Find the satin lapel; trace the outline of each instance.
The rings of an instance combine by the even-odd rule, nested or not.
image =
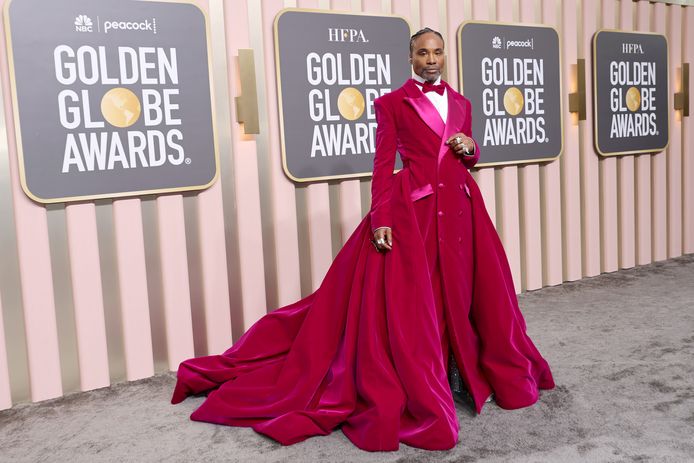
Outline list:
[[[426,96],[417,88],[415,83],[411,79],[406,82],[404,88],[409,97],[405,97],[405,101],[412,106],[415,111],[419,116],[439,137],[443,137],[445,126],[436,108]]]
[[[447,84],[448,109],[446,125],[443,133],[444,142],[452,135],[462,128],[465,117],[469,117],[465,113],[465,108],[458,96],[453,94],[454,90]]]
[[[463,125],[462,123],[465,117],[469,117],[465,113],[465,109],[457,95],[453,94],[454,90],[446,83],[448,104],[447,119],[442,135],[442,141],[439,152],[438,159],[440,163],[444,155],[449,148],[445,143],[447,139],[459,130]]]

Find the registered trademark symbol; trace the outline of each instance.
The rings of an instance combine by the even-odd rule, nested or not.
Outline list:
[[[189,165],[192,162],[190,158],[185,158],[185,164]]]
[[[655,135],[659,135],[659,131],[657,131],[656,130]]]

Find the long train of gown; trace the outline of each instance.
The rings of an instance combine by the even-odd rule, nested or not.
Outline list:
[[[189,395],[209,392],[205,400],[190,419],[233,426],[249,426],[287,446],[315,435],[327,435],[338,427],[359,448],[372,451],[398,449],[399,443],[430,450],[449,449],[457,444],[459,427],[447,374],[447,355],[443,323],[426,254],[410,201],[396,199],[410,197],[408,177],[399,174],[394,182],[393,208],[400,209],[395,248],[386,254],[377,253],[370,242],[372,234],[368,215],[363,219],[334,260],[318,290],[306,297],[261,317],[234,345],[222,354],[186,360],[180,364],[172,403],[179,403]],[[537,402],[540,390],[555,387],[549,366],[529,339],[512,284],[508,288],[511,275],[503,249],[485,209],[478,187],[471,182],[474,261],[473,295],[468,320],[479,340],[478,379],[467,384],[479,414],[489,393],[493,391],[498,405],[508,409],[525,407]],[[455,352],[458,362],[462,358],[459,350]]]

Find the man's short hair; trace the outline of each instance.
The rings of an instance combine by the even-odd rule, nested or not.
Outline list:
[[[426,33],[433,33],[437,35],[445,45],[445,42],[442,36],[439,32],[427,27],[424,28],[418,31],[413,35],[411,36],[410,43],[410,53],[411,55],[414,50],[414,43],[417,38],[422,35]]]

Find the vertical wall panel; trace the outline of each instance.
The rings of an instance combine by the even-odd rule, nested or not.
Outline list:
[[[226,253],[221,251],[225,246],[224,221],[221,184],[218,182],[209,189],[198,194],[197,217],[198,241],[200,260],[200,276],[202,283],[202,298],[204,309],[204,319],[206,347],[206,354],[221,353],[229,347],[232,341],[228,276],[226,262]]]
[[[519,168],[515,166],[495,167],[496,205],[497,209],[496,220],[497,228],[508,258],[516,292],[521,292],[521,281],[520,242],[521,238],[520,231],[518,173]],[[501,22],[515,22],[514,12],[518,6],[517,0],[510,2],[506,0],[497,0],[497,20]],[[480,137],[481,133],[476,135]]]
[[[185,226],[182,195],[174,195],[161,195],[156,199],[160,257],[161,261],[162,295],[165,319],[167,351],[169,368],[175,370],[182,361],[194,355],[189,283],[188,285],[188,262],[186,248]]]
[[[110,378],[112,383],[126,380],[125,355],[125,349],[123,335],[123,327],[121,314],[120,289],[118,278],[118,267],[114,221],[113,204],[111,200],[100,200],[95,203],[96,210],[99,252],[99,260],[102,286],[105,324]]]
[[[363,217],[361,207],[361,197],[360,180],[346,180],[339,183],[339,205],[340,241],[343,245],[354,231],[359,224]]]
[[[522,269],[522,287],[516,287],[517,293],[521,290],[533,290],[542,287],[543,283],[542,263],[543,259],[541,207],[540,200],[540,166],[535,163],[518,167],[518,194],[520,206],[519,214],[520,236],[520,253]],[[542,22],[540,18],[535,18],[536,8],[536,0],[520,0],[520,22],[530,24]]]
[[[419,29],[418,14],[418,9],[412,8],[412,4],[410,0],[392,0],[392,13],[398,15],[402,16],[408,19],[410,25],[414,32]]]
[[[243,133],[243,126],[238,124],[233,104],[235,96],[242,96],[243,90],[240,85],[240,72],[238,57],[239,49],[250,47],[248,13],[242,2],[233,8],[227,7],[224,12],[228,31],[234,32],[226,36],[229,100],[232,106],[229,110],[231,129],[231,148],[233,176],[229,181],[233,181],[236,191],[234,208],[235,212],[234,220],[238,231],[238,253],[239,261],[233,263],[239,275],[242,311],[242,331],[244,331],[267,312],[267,304],[265,295],[264,260],[260,257],[264,251],[260,205],[260,187],[257,158],[257,145],[254,136]],[[232,323],[238,320],[233,314],[240,308],[232,307]]]
[[[12,406],[11,391],[6,346],[5,332],[3,320],[2,305],[2,295],[0,292],[0,410],[8,409]]]
[[[409,0],[410,9],[409,18],[411,23],[416,31],[426,26],[422,22],[420,17],[420,13],[419,6],[420,0]]]
[[[667,9],[667,27],[662,33],[667,32],[669,48],[669,78],[668,107],[670,120],[669,145],[667,151],[667,204],[668,244],[667,257],[671,258],[682,255],[682,140],[681,121],[678,117],[678,112],[674,108],[674,94],[679,84],[679,74],[677,70],[681,67],[682,59],[682,48],[681,44],[682,32],[682,7],[675,5],[669,5],[663,9]],[[663,20],[657,15],[656,24],[657,28],[663,27]]]
[[[339,241],[343,245],[358,225],[363,217],[361,209],[361,195],[360,180],[356,179],[354,180],[344,180],[338,183],[339,201],[337,209],[337,214],[333,213],[333,216],[337,215],[336,220],[339,224]],[[388,11],[383,9],[381,0],[364,0],[362,6],[358,0],[350,4],[343,0],[333,0],[330,6],[334,9],[359,11],[363,9],[364,12],[373,13],[387,13]],[[393,82],[393,87],[399,84]]]
[[[420,28],[429,27],[440,32],[441,32],[441,25],[439,22],[439,15],[438,0],[432,0],[428,1],[419,1],[418,9],[419,13]],[[441,34],[445,37],[444,33]],[[449,53],[450,49],[446,52]]]
[[[599,185],[600,219],[601,261],[601,271],[606,272],[616,271],[619,267],[618,240],[618,222],[617,159],[613,156],[600,156],[596,153],[599,160]],[[611,2],[601,2],[601,24],[603,29],[616,29],[616,17],[615,4]],[[591,127],[591,137],[594,137],[594,131]],[[591,65],[585,69],[592,69]],[[588,94],[593,94],[589,89]]]
[[[619,199],[618,203],[619,221],[619,242],[620,246],[619,250],[620,268],[628,268],[635,265],[635,221],[634,178],[634,157],[630,155],[619,157],[617,162],[618,170],[618,183]],[[632,0],[621,0],[620,19],[620,23],[621,29],[628,31],[632,29],[633,4]]]
[[[542,245],[542,285],[557,285],[563,281],[562,262],[562,204],[561,181],[561,159],[540,166],[540,189],[541,211]],[[557,28],[561,45],[560,19],[561,5],[554,0],[542,0],[542,15],[543,23]],[[562,99],[566,95],[567,89],[564,76]],[[567,148],[565,140],[561,157],[564,156]],[[571,123],[564,113],[564,124]],[[569,106],[566,99],[563,100],[563,107]],[[560,72],[566,73],[565,62]],[[563,53],[560,47],[559,54]]]
[[[331,233],[329,196],[328,183],[320,182],[300,187],[305,189],[305,199],[304,206],[297,209],[298,213],[306,223],[307,236],[304,237],[308,245],[308,264],[310,268],[310,288],[311,292],[316,290],[322,281],[332,261],[332,249],[330,237]],[[315,9],[319,7],[318,0],[299,0],[296,5],[300,8],[311,8]]]
[[[668,210],[667,199],[667,150],[654,154],[651,158],[652,212],[652,259],[656,261],[667,259],[667,214]],[[665,5],[661,4],[651,4],[645,7],[640,4],[639,14],[643,13],[648,19],[653,22],[653,31],[660,33],[665,34]],[[670,102],[670,96],[668,96],[668,102]]]
[[[446,55],[447,81],[452,87],[460,91],[459,85],[458,68],[458,54],[457,33],[460,23],[467,19],[464,12],[464,2],[459,0],[447,0],[446,9],[446,35],[444,35],[446,42]],[[473,117],[475,117],[477,108],[472,108],[473,112]]]
[[[667,212],[662,194],[665,190],[664,173],[665,152],[641,154],[634,156],[634,171],[636,184],[634,190],[636,206],[636,264],[641,265],[650,263],[653,258],[651,251],[651,243],[665,237],[664,233],[666,225],[665,221],[659,224],[652,221],[651,206],[651,174],[653,182],[653,211],[658,215],[658,208],[662,206],[663,213]],[[643,32],[650,32],[649,18],[651,17],[652,7],[646,2],[638,2],[636,14],[637,18],[636,30]],[[651,172],[651,159],[653,163],[653,172]],[[651,234],[651,225],[654,229]]]
[[[340,243],[344,244],[356,228],[363,217],[361,209],[361,195],[360,180],[345,180],[339,183],[340,200],[339,205]],[[386,8],[380,0],[364,0],[362,8],[369,13],[390,13],[390,7]],[[342,9],[348,9],[346,4]],[[398,83],[393,82],[393,88]],[[334,9],[339,6],[333,6]]]
[[[169,371],[171,367],[169,359],[167,333],[166,327],[167,319],[164,296],[162,267],[163,263],[159,229],[157,197],[153,196],[141,197],[141,210],[146,272],[149,319],[152,338],[152,354],[155,372]],[[118,318],[118,323],[121,323],[122,316]]]
[[[257,76],[259,83],[265,82],[266,107],[260,111],[266,111],[268,123],[268,133],[267,149],[261,159],[264,168],[261,172],[261,190],[269,193],[265,203],[271,212],[263,225],[264,248],[269,252],[274,254],[274,258],[265,260],[265,265],[269,264],[276,290],[267,292],[270,307],[281,306],[294,302],[301,297],[296,206],[294,186],[286,177],[281,166],[280,134],[277,103],[278,96],[275,69],[273,22],[275,16],[283,7],[293,5],[281,0],[267,0],[262,3],[262,25],[264,75]]]
[[[581,214],[580,178],[577,174],[580,170],[578,117],[569,111],[568,104],[564,104],[564,152],[561,158],[562,214],[563,246],[563,263],[564,281],[573,281],[581,278],[582,274],[581,249],[582,245]],[[577,47],[577,0],[567,0],[562,3],[562,15],[561,38],[563,62],[563,87],[565,92],[570,93],[577,91],[576,63],[578,58]],[[590,98],[592,93],[590,88],[586,88],[586,99]],[[590,73],[590,61],[586,65],[586,74]]]
[[[45,208],[31,201],[24,193],[19,184],[17,145],[12,109],[9,72],[2,72],[2,90],[5,102],[4,111],[7,133],[9,162],[12,190],[22,295],[31,395],[32,400],[37,401],[60,396],[62,392],[54,298]],[[3,33],[0,45],[0,63],[3,69],[8,69],[5,35]]]
[[[51,272],[53,284],[53,294],[61,370],[61,378],[63,394],[80,390],[80,384],[76,325],[72,289],[72,279],[69,255],[65,204],[51,204],[46,207],[46,215],[50,255]]]
[[[495,180],[494,168],[481,168],[473,170],[473,176],[478,184],[484,200],[486,208],[493,223],[496,223],[497,213],[496,207]],[[491,3],[487,0],[472,0],[471,7],[472,19],[477,20],[490,20]],[[472,134],[478,137],[483,136],[483,134]],[[483,157],[484,153],[482,148],[480,155]]]
[[[6,353],[7,369],[9,373],[9,391],[13,402],[23,401],[29,399],[29,382],[25,330],[22,310],[21,289],[16,241],[16,230],[13,211],[12,176],[9,165],[10,152],[8,142],[8,130],[5,119],[6,111],[0,111],[0,256],[0,295],[2,299],[2,305],[0,309],[3,319],[3,348]],[[9,101],[10,97],[4,93],[4,86],[0,92],[0,108],[5,108]],[[0,32],[3,28],[5,23],[0,23]]]
[[[598,159],[593,147],[593,102],[592,98],[586,98],[586,105],[587,119],[579,124],[579,128],[581,144],[580,165],[581,189],[582,233],[583,237],[582,246],[583,276],[593,276],[600,273],[600,199],[599,168]],[[597,28],[596,20],[600,10],[598,0],[583,0],[583,25],[579,47],[579,55],[586,60],[587,70],[591,68],[588,64],[591,60],[592,37]],[[591,90],[593,83],[592,72],[586,72],[586,88]]]
[[[81,390],[89,390],[106,386],[110,384],[103,299],[95,207],[93,203],[69,205],[65,209],[66,216],[74,311],[74,319],[78,352],[80,385]]]
[[[194,341],[203,336],[203,342],[195,342],[197,354],[200,345],[201,355],[221,353],[228,348],[232,341],[228,262],[235,262],[238,255],[238,239],[226,242],[225,219],[232,216],[232,210],[235,186],[230,179],[231,161],[227,155],[231,150],[231,131],[227,67],[228,63],[223,2],[219,0],[208,1],[210,37],[208,41],[212,62],[214,109],[215,107],[217,148],[220,156],[220,178],[208,189],[190,197],[191,213],[186,212],[187,223],[194,225],[186,229],[189,255],[197,264],[191,271],[191,290],[196,289],[195,305],[192,309]],[[231,236],[237,239],[236,228],[230,223]],[[232,193],[226,205],[224,198],[224,190]],[[202,333],[196,333],[196,320],[198,328]],[[255,61],[263,61],[258,56]],[[234,257],[227,261],[227,256]],[[264,287],[261,291],[264,297]]]
[[[151,376],[153,371],[152,341],[150,327],[148,293],[140,199],[134,198],[113,201],[113,217],[115,233],[117,267],[119,284],[119,291],[126,373],[128,381]]]
[[[680,110],[678,116],[682,121],[682,148],[683,158],[682,175],[683,247],[683,253],[694,253],[694,111],[690,110],[690,117],[683,117]],[[694,7],[687,7],[684,11],[683,40],[683,61],[690,64],[690,93],[694,87],[691,74],[694,66]],[[694,102],[690,95],[690,108],[694,107]]]

